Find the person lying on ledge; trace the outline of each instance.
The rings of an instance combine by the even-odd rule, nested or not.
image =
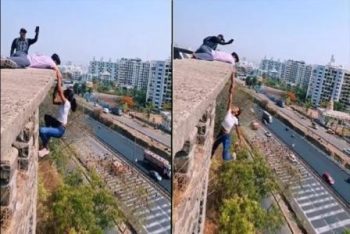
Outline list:
[[[231,79],[231,84],[229,92],[229,98],[227,106],[227,112],[223,121],[221,125],[221,129],[219,133],[214,142],[212,149],[212,153],[211,157],[213,157],[215,153],[216,150],[221,143],[223,144],[223,149],[222,156],[224,161],[229,161],[233,159],[231,153],[230,154],[231,144],[231,132],[232,128],[235,128],[238,138],[237,146],[241,144],[241,137],[239,129],[239,115],[241,114],[241,110],[240,107],[232,105],[232,99],[234,87],[234,72],[232,72]]]
[[[54,54],[50,57],[46,55],[42,55],[36,54],[28,55],[24,53],[19,53],[15,56],[13,56],[5,58],[1,58],[1,68],[25,68],[27,67],[34,68],[51,69],[58,70],[58,66],[61,62],[59,56],[56,54]]]
[[[215,61],[219,61],[229,63],[234,65],[239,62],[239,56],[234,51],[232,54],[222,51],[213,51],[213,60]]]
[[[215,60],[213,58],[213,53],[211,52],[215,51],[218,45],[218,44],[223,45],[231,44],[233,41],[233,39],[230,40],[226,42],[222,34],[217,35],[219,36],[210,36],[206,37],[203,41],[203,44],[193,53],[194,58],[204,60],[211,61]]]

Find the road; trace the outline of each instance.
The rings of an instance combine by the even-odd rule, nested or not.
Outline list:
[[[278,109],[281,112],[288,116],[292,119],[300,124],[304,127],[307,128],[313,133],[320,136],[320,137],[329,142],[336,148],[340,151],[343,151],[344,148],[349,148],[350,146],[344,139],[336,135],[333,135],[326,132],[328,130],[318,124],[318,130],[311,128],[311,123],[310,119],[309,119],[295,111],[291,108],[287,106],[286,105],[283,109],[274,104]],[[253,95],[256,95],[263,99],[267,99],[270,103],[274,103],[264,94],[260,93],[256,93]],[[262,92],[263,90],[265,88],[262,88]]]
[[[93,119],[89,117],[86,120],[88,125],[92,127],[93,134],[95,135],[102,141],[108,145],[140,169],[149,177],[149,170],[152,169],[148,164],[143,162],[143,156],[144,148],[138,145],[126,137],[123,136],[119,133],[113,130]],[[169,195],[171,192],[171,179],[165,178],[163,177],[162,181],[159,182],[159,185],[166,190]]]
[[[335,180],[336,182],[332,187],[333,190],[350,206],[350,184],[346,182],[350,175],[329,158],[330,156],[326,154],[306,140],[303,136],[300,135],[296,132],[288,127],[278,119],[274,118],[272,124],[268,124],[267,127],[272,132],[295,152],[320,176],[325,172],[329,172]],[[292,134],[295,137],[291,137]],[[285,130],[287,127],[288,131]]]
[[[171,138],[170,134],[169,134],[157,129],[155,129],[145,124],[141,123],[141,122],[130,117],[125,115],[121,116],[117,116],[112,114],[110,114],[112,119],[114,119],[123,123],[128,126],[137,130],[147,136],[169,147],[171,146]]]
[[[170,148],[171,144],[171,135],[158,129],[154,129],[154,128],[142,123],[139,121],[130,117],[125,115],[119,116],[109,113],[108,114],[104,113],[103,114],[103,115],[112,119],[116,121],[118,121],[126,125],[131,128],[136,130],[143,134],[160,143]],[[90,106],[90,108],[95,108],[92,102],[88,102],[84,99],[83,98],[79,98],[79,100],[80,104],[84,104]]]
[[[303,162],[298,159],[293,163],[286,158],[290,150],[285,149],[285,145],[276,138],[274,136],[269,138],[265,136],[263,128],[261,128],[252,134],[254,134],[252,143],[257,147],[261,148],[267,158],[269,165],[273,168],[279,179],[283,184],[287,186],[299,211],[295,210],[297,214],[302,214],[308,222],[312,229],[316,233],[330,233],[328,234],[342,233],[346,228],[350,228],[350,215],[347,208],[342,205],[331,191],[328,185],[326,184],[315,175],[310,170]],[[298,174],[291,173],[289,167],[292,166]]]

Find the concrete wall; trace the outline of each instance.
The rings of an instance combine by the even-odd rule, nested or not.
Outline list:
[[[1,152],[0,171],[1,201],[1,213],[0,220],[2,233],[35,233],[36,225],[37,184],[38,155],[37,155],[39,144],[38,134],[39,126],[39,106],[44,99],[53,83],[54,77],[54,72],[49,70],[27,69],[18,69],[14,70],[6,69],[1,69]]]
[[[173,94],[174,98],[173,103],[174,112],[173,133],[173,155],[174,181],[173,216],[173,233],[179,234],[196,233],[203,233],[204,229],[208,179],[210,165],[211,147],[212,149],[215,118],[215,114],[216,98],[223,88],[229,79],[231,72],[231,68],[228,64],[217,62],[211,62],[188,59],[183,60],[175,60],[173,81],[174,85]]]

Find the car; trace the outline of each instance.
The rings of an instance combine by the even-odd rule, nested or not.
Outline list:
[[[159,182],[163,179],[162,178],[159,174],[159,173],[153,170],[152,170],[150,171],[149,172],[149,173],[153,179],[154,179]]]
[[[272,137],[272,134],[270,132],[266,131],[265,132],[264,134],[268,137]]]
[[[298,163],[297,162],[296,156],[292,153],[290,153],[288,157],[289,160],[294,163]]]
[[[103,111],[105,113],[109,113],[110,112],[108,108],[104,108]]]
[[[331,134],[332,135],[336,133],[331,129],[327,129],[326,133]]]
[[[343,150],[346,154],[350,155],[350,148],[344,148]]]
[[[290,129],[286,128],[284,129],[287,131]]]
[[[350,183],[350,177],[345,180],[347,181],[345,182]]]
[[[335,184],[335,181],[334,180],[328,172],[324,172],[326,173],[323,173],[322,177],[327,183],[331,185]]]

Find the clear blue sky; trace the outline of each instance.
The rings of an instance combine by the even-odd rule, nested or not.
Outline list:
[[[1,56],[8,56],[10,52],[10,47],[13,39],[19,36],[19,31],[21,27],[27,28],[27,38],[34,37],[35,26],[40,26],[39,41],[30,47],[29,53],[41,53],[50,55],[54,52],[58,53],[64,62],[71,61],[78,64],[87,64],[95,55],[97,60],[101,58],[114,60],[123,57],[138,57],[146,60],[159,59],[163,60],[169,58],[171,54],[171,2],[163,0],[59,0],[1,0]]]
[[[222,46],[218,48],[229,52],[236,51],[242,56],[257,62],[265,56],[273,58],[303,60],[308,63],[325,64],[330,60],[331,54],[334,54],[336,63],[350,69],[350,0],[223,0],[219,1],[209,0],[174,0],[174,43],[195,49],[200,45],[204,37],[211,35],[223,34],[226,39],[235,38],[234,43],[228,46]]]

